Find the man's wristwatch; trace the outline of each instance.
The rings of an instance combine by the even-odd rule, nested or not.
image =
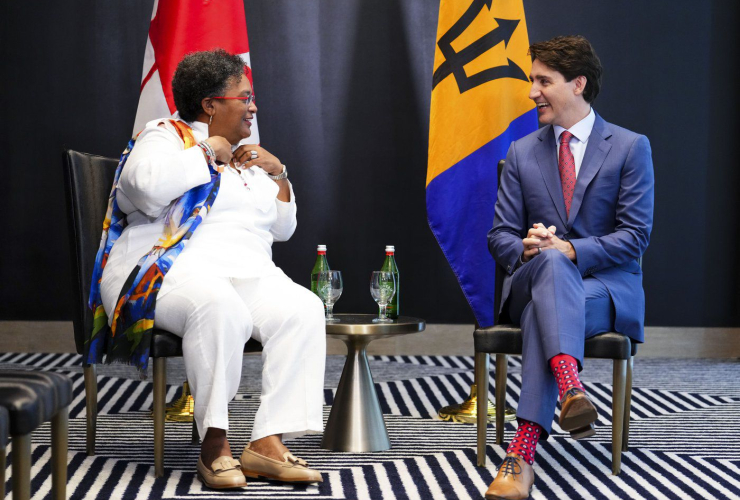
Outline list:
[[[267,174],[270,179],[277,181],[288,178],[287,170],[286,166],[283,164],[282,166],[283,168],[281,173],[277,175],[273,175]]]

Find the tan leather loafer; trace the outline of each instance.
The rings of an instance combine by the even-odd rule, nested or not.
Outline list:
[[[597,420],[598,416],[596,408],[583,391],[577,388],[572,388],[565,393],[561,402],[561,410],[559,420],[559,424],[562,429],[567,432],[579,431],[574,434],[579,437],[585,437],[589,434],[582,432]]]
[[[534,482],[534,473],[532,467],[523,458],[518,455],[512,453],[507,454],[498,470],[497,475],[489,487],[485,495],[486,500],[523,500],[529,498]]]
[[[249,443],[245,448],[240,458],[242,473],[249,478],[263,478],[292,483],[309,483],[322,482],[323,480],[320,472],[309,468],[307,463],[303,460],[294,456],[289,452],[285,452],[283,456],[283,461],[275,460],[261,455],[251,450]]]
[[[204,483],[206,487],[214,489],[225,489],[245,487],[247,486],[244,476],[241,471],[240,462],[228,456],[223,456],[216,459],[213,463],[210,471],[203,463],[200,456],[197,464],[197,477]]]

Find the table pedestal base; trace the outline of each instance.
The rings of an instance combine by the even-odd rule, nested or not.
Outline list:
[[[322,448],[338,451],[358,452],[381,451],[392,448],[390,442],[370,370],[366,353],[366,347],[374,339],[363,337],[342,338],[349,351],[323,437]]]

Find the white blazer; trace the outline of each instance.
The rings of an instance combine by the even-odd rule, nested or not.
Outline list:
[[[166,276],[159,294],[160,298],[177,285],[203,273],[213,276],[246,279],[282,272],[272,263],[272,241],[286,241],[293,235],[297,224],[295,196],[290,185],[290,202],[277,200],[278,187],[260,167],[253,167],[239,174],[228,168],[222,173],[219,192],[211,210],[197,228]],[[124,283],[141,257],[151,249],[163,232],[164,217],[170,204],[187,191],[210,180],[209,169],[200,148],[184,149],[184,143],[170,123],[165,120],[165,127],[157,126],[164,120],[156,120],[148,123],[138,138],[119,180],[116,198],[120,209],[127,214],[128,225],[112,248],[101,281],[101,293],[104,307],[110,318]],[[204,122],[188,123],[197,141],[208,139],[208,127]]]

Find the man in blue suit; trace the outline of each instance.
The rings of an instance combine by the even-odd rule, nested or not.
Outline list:
[[[530,98],[535,102],[542,128],[515,142],[510,147],[501,179],[493,226],[488,235],[489,251],[506,272],[500,311],[522,327],[523,342],[522,388],[517,411],[519,426],[496,477],[486,494],[487,499],[527,499],[534,481],[532,466],[538,439],[549,435],[557,401],[561,404],[560,427],[576,439],[592,435],[597,413],[579,380],[585,339],[605,331],[618,331],[638,342],[643,342],[644,300],[641,269],[638,261],[648,245],[653,219],[654,180],[650,146],[646,137],[606,122],[591,107],[600,90],[602,66],[590,43],[584,38],[568,35],[530,46],[532,62]]]

